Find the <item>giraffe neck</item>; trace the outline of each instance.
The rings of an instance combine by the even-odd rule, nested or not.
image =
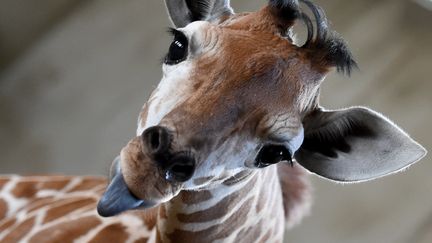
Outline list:
[[[218,187],[208,190],[183,192],[176,198],[160,206],[158,215],[157,230],[157,242],[214,242],[219,240],[223,242],[282,242],[285,221],[282,194],[276,165],[262,170],[253,172],[239,181],[234,179],[226,181]]]
[[[308,184],[303,170],[299,167],[281,164],[257,171],[245,177],[239,174],[216,188],[192,192],[183,192],[171,201],[153,209],[130,211],[112,218],[101,218],[96,211],[96,204],[107,183],[105,178],[97,177],[51,176],[0,176],[0,242],[46,243],[57,242],[165,242],[169,241],[174,242],[281,242],[285,225],[289,227],[297,223],[306,212],[310,204]]]

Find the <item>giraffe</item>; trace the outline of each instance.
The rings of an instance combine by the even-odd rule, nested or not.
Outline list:
[[[313,174],[329,180],[345,183],[361,182],[385,176],[405,169],[425,156],[426,150],[386,117],[366,107],[353,107],[337,110],[328,110],[319,105],[320,86],[328,73],[334,69],[347,75],[357,66],[345,42],[329,26],[323,10],[309,0],[269,0],[267,5],[255,12],[235,14],[228,0],[165,0],[169,15],[175,28],[171,29],[173,40],[164,61],[162,80],[140,112],[136,136],[123,148],[112,164],[109,180],[97,177],[36,176],[30,177],[10,176],[0,177],[0,242],[282,242],[285,229],[296,225],[308,212],[310,205],[310,187],[306,176]],[[305,43],[299,45],[294,39],[292,28],[297,20],[305,24],[308,34]],[[302,9],[310,9],[314,22],[306,12]]]
[[[148,242],[150,231],[154,226],[154,221],[149,212],[134,212],[126,213],[114,218],[101,218],[95,209],[100,196],[105,189],[107,181],[105,177],[89,176],[20,176],[13,175],[9,176],[0,176],[0,242],[4,243],[21,242],[33,242],[37,243],[50,242]]]

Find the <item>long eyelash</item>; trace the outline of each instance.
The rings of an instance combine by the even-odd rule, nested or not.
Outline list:
[[[178,30],[174,28],[169,27],[167,31],[172,37],[182,36],[186,38],[185,34],[181,31]]]
[[[167,28],[167,33],[174,37],[177,33],[178,32],[179,32],[177,29],[170,27]]]

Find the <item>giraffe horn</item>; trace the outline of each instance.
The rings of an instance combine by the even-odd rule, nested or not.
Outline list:
[[[120,170],[120,166],[114,165],[117,167],[114,176],[111,181],[102,197],[99,201],[97,206],[97,210],[99,215],[105,217],[109,217],[114,216],[128,210],[136,209],[145,207],[149,207],[153,206],[153,204],[137,198],[131,193],[126,184],[123,176]]]

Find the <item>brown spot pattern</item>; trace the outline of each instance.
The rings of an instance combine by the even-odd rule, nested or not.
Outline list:
[[[12,193],[15,197],[20,198],[29,198],[34,196],[37,192],[37,183],[36,183],[33,181],[22,181],[17,183],[12,191]]]
[[[94,204],[96,208],[96,203],[94,199],[88,198],[81,198],[83,199],[78,199],[61,204],[57,204],[57,206],[50,208],[47,212],[45,217],[43,221],[44,224],[59,218],[63,217],[76,210],[89,205]]]
[[[212,197],[212,195],[210,191],[205,190],[205,191],[194,192],[182,191],[179,196],[180,196],[183,203],[186,204],[190,204],[204,202],[211,199]]]
[[[69,221],[54,225],[44,230],[39,232],[35,235],[29,240],[30,243],[53,242],[71,243],[77,238],[85,234],[102,222],[97,217],[93,216],[89,216],[87,217],[81,218],[74,220]]]
[[[40,208],[50,205],[52,205],[54,201],[55,202],[53,198],[55,198],[51,196],[49,197],[39,198],[34,200],[30,203],[28,204],[26,208],[28,212],[29,213],[30,213],[37,210],[42,209]],[[64,201],[66,201],[65,199]]]
[[[89,243],[95,243],[120,242],[125,242],[128,238],[128,234],[125,229],[125,227],[121,224],[113,224],[106,227],[99,232]]]
[[[92,189],[97,186],[106,185],[107,181],[105,179],[101,178],[84,178],[83,181],[71,189],[69,192],[84,191]]]
[[[6,217],[7,211],[8,211],[8,207],[7,203],[4,200],[0,198],[0,220],[1,220]]]
[[[15,218],[10,218],[0,221],[0,232],[2,232],[15,224],[16,220]]]
[[[0,191],[1,191],[4,185],[9,182],[9,179],[7,178],[0,178]]]
[[[177,229],[172,233],[166,236],[173,242],[191,242],[191,238],[196,242],[210,242],[227,237],[235,231],[237,227],[221,227],[220,225],[216,225],[201,231],[188,231]],[[253,201],[252,199],[249,199],[233,214],[224,222],[222,222],[223,225],[230,226],[241,225],[246,221],[248,212],[250,208]]]
[[[66,178],[68,179],[53,180],[49,180],[41,183],[39,189],[42,190],[46,189],[47,190],[56,190],[58,191],[64,188],[70,181],[70,179]]]
[[[29,218],[15,226],[13,230],[8,233],[3,239],[3,242],[18,242],[33,228],[35,220],[35,219],[34,215],[33,217]]]
[[[228,212],[235,206],[248,194],[253,187],[257,179],[251,179],[241,190],[233,193],[220,200],[217,204],[206,210],[193,213],[189,214],[185,214],[179,213],[177,216],[178,220],[185,223],[198,222],[203,222],[217,219],[222,217]]]

